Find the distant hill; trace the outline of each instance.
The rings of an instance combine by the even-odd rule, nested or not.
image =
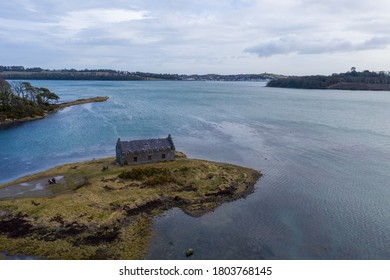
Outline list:
[[[374,72],[366,70],[361,72],[359,72],[353,69],[350,71],[345,73],[335,74],[328,76],[319,75],[309,76],[293,76],[270,80],[267,85],[269,87],[294,88],[307,89],[332,89],[355,90],[390,90],[390,72],[381,71],[379,72]]]
[[[242,74],[230,75],[210,74],[200,75],[164,74],[139,72],[119,71],[108,69],[87,69],[83,70],[69,69],[55,70],[43,69],[39,67],[27,68],[23,66],[0,66],[0,77],[5,79],[18,80],[104,80],[127,81],[156,80],[168,80],[191,81],[262,81],[282,77],[278,75],[266,73],[258,74]]]

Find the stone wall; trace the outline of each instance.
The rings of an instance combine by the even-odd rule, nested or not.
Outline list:
[[[158,162],[174,160],[175,158],[175,151],[173,150],[167,150],[163,151],[148,153],[131,153],[122,155],[118,161],[118,154],[117,157],[117,162],[122,165],[133,165]]]

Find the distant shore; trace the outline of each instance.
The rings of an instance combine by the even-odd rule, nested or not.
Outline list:
[[[182,74],[156,73],[142,72],[121,71],[109,69],[86,69],[82,70],[70,69],[53,70],[47,69],[43,69],[39,67],[30,68],[26,68],[23,66],[0,66],[0,77],[9,80],[9,79],[16,80],[82,80],[105,81],[151,81],[160,80],[183,81],[261,81],[283,77],[282,75],[273,74],[271,73],[249,74],[232,74],[228,75],[220,74],[190,74],[192,75]]]
[[[390,91],[390,84],[384,84],[364,83],[352,83],[342,82],[344,83],[340,83],[334,84],[329,86],[328,89],[348,90],[359,90],[378,91]]]
[[[321,75],[299,76],[284,77],[271,80],[267,83],[267,87],[291,88],[302,89],[323,89],[346,90],[384,91],[390,91],[390,72],[383,71],[377,72],[367,70],[358,72],[354,67],[349,72],[329,75],[327,76]]]
[[[46,118],[49,114],[57,112],[62,109],[66,108],[67,107],[78,105],[95,102],[102,102],[106,101],[110,98],[106,96],[98,96],[100,97],[95,97],[82,99],[78,99],[74,101],[66,102],[58,104],[56,104],[56,106],[53,110],[49,111],[46,111],[44,115],[40,116],[29,117],[17,119],[7,119],[0,121],[0,127],[12,126],[12,125],[25,122],[42,119]]]

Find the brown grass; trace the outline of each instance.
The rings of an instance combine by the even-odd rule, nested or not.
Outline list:
[[[9,186],[17,183],[41,180],[61,175],[65,177],[64,183],[48,186],[54,194],[49,197],[16,199],[0,201],[0,251],[6,250],[14,254],[18,253],[53,259],[138,259],[143,258],[152,233],[150,227],[153,216],[173,206],[179,207],[191,215],[201,215],[218,207],[221,203],[244,197],[253,191],[253,187],[261,174],[254,170],[228,164],[189,159],[182,156],[174,161],[122,167],[115,164],[114,158],[108,158],[59,166],[44,172],[22,178],[14,182],[0,186]],[[1,225],[16,225],[15,233],[5,230]],[[121,174],[139,174],[136,176],[118,176]],[[26,225],[29,231],[22,231]],[[108,166],[107,171],[102,169]]]

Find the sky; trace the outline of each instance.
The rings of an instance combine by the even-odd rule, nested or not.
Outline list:
[[[10,0],[2,2],[0,12],[0,65],[16,65],[54,69],[108,69],[159,73],[206,74],[272,73],[290,75],[329,74],[349,71],[353,66],[358,70],[390,71],[390,1],[386,0],[201,0],[194,1],[182,0],[33,0]]]

